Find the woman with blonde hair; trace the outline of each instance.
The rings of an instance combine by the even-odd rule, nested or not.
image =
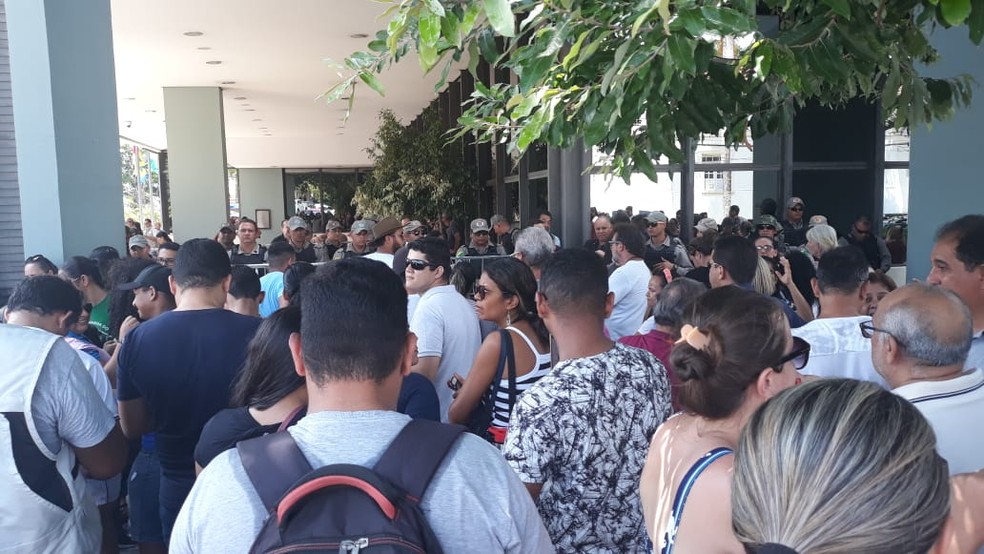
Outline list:
[[[641,480],[641,495],[647,530],[659,553],[669,554],[675,550],[690,552],[741,552],[741,547],[732,533],[729,497],[733,455],[741,429],[754,410],[769,398],[799,382],[798,369],[805,367],[809,354],[809,345],[800,339],[794,339],[781,306],[771,298],[734,286],[716,288],[700,296],[685,317],[680,340],[673,349],[670,359],[673,370],[681,382],[677,398],[684,411],[665,422],[654,434]]]
[[[846,552],[922,554],[932,551],[949,513],[950,497],[947,463],[937,454],[935,436],[927,420],[905,399],[868,382],[830,378],[810,383],[786,392],[769,401],[751,417],[741,435],[735,456],[731,503],[734,533],[748,552],[829,554]]]

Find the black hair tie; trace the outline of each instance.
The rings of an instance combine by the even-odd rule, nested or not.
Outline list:
[[[755,554],[798,554],[798,552],[792,548],[778,543],[765,543],[755,550]]]

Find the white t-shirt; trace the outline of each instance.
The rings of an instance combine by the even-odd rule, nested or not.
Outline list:
[[[463,434],[449,452],[421,499],[421,508],[444,551],[449,553],[466,552],[549,553],[555,551],[529,494],[495,448],[475,436]],[[179,514],[171,537],[170,550],[171,554],[215,552],[248,552],[267,514],[244,469],[237,450],[231,449],[216,457],[198,478]],[[410,420],[409,416],[385,411],[319,412],[308,415],[288,430],[313,467],[344,463],[372,467],[399,432]]]
[[[392,269],[394,260],[394,255],[392,254],[378,252],[374,252],[364,256],[364,258],[381,262],[385,264]]]
[[[616,340],[624,336],[634,334],[639,328],[643,321],[647,305],[646,295],[651,274],[643,260],[639,259],[634,259],[619,267],[609,276],[609,289],[614,295],[614,305],[611,315],[605,320],[605,325],[611,339]]]
[[[893,390],[895,394],[907,399],[927,418],[936,435],[938,453],[948,461],[950,476],[984,469],[984,434],[981,430],[981,425],[984,420],[984,370],[974,369],[955,378],[942,381],[922,381],[904,385]]]
[[[891,389],[883,378],[876,372],[871,359],[871,340],[864,337],[861,333],[859,323],[871,320],[870,316],[857,316],[853,317],[815,319],[801,327],[792,330],[792,335],[803,339],[810,343],[811,349],[808,365],[800,372],[821,377],[848,378],[873,382],[887,389]]]
[[[474,309],[464,297],[451,285],[432,287],[422,295],[415,309],[410,325],[410,330],[415,333],[418,339],[418,354],[420,358],[437,356],[441,358],[434,384],[440,403],[442,421],[447,421],[447,412],[452,400],[453,391],[447,387],[447,381],[456,373],[466,378],[481,344],[481,335],[478,318]]]

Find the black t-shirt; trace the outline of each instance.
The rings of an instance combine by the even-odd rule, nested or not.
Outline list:
[[[706,267],[698,267],[691,270],[685,274],[685,277],[699,282],[710,288],[711,286],[709,278],[709,274],[710,268],[705,266]]]
[[[141,324],[128,335],[120,350],[118,374],[118,398],[122,401],[143,398],[153,425],[163,477],[180,479],[194,476],[193,453],[203,427],[211,417],[229,405],[232,383],[243,365],[248,345],[262,319],[242,315],[222,309],[169,311]]]
[[[246,407],[224,409],[213,416],[204,427],[194,452],[194,457],[197,464],[203,468],[217,456],[226,450],[234,447],[240,441],[262,436],[274,432],[278,429],[279,424],[261,425],[253,418]]]

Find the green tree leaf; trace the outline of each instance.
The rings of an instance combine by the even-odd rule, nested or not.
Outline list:
[[[970,38],[974,44],[980,45],[984,37],[984,0],[972,0],[972,10],[970,15],[967,20],[967,24],[969,28]]]
[[[382,96],[385,96],[385,90],[383,86],[375,76],[371,73],[366,72],[362,72],[358,74],[361,81],[371,88],[375,91]]]
[[[960,25],[970,16],[972,7],[971,0],[939,0],[939,4],[944,20],[950,25]]]
[[[823,4],[829,7],[836,14],[848,20],[851,20],[851,9],[849,0],[822,0]]]
[[[486,15],[493,29],[500,35],[506,37],[511,37],[515,36],[515,20],[511,9],[509,0],[483,0]]]
[[[435,46],[441,34],[441,19],[435,15],[429,13],[421,17],[418,23],[421,43],[430,46]]]

